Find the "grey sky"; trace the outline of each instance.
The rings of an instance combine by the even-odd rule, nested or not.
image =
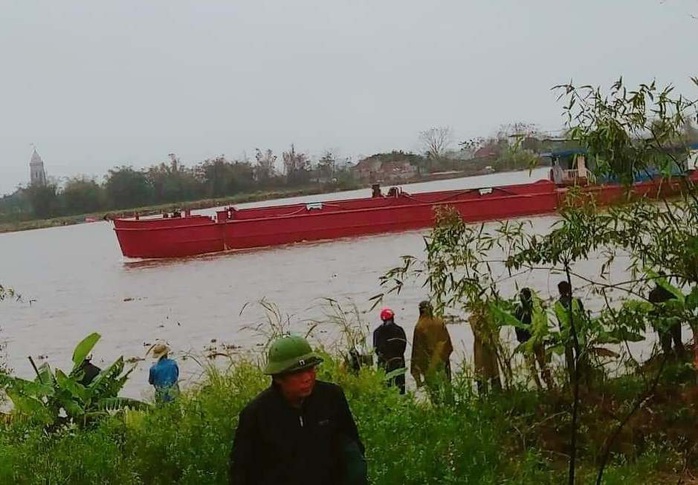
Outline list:
[[[224,152],[228,157],[252,156],[255,147],[282,150],[294,141],[298,148],[318,155],[323,149],[339,149],[341,156],[359,156],[393,148],[416,150],[419,130],[448,124],[460,140],[493,132],[502,122],[529,121],[549,130],[561,126],[560,107],[549,87],[565,81],[607,85],[622,74],[631,84],[653,79],[675,83],[680,92],[693,95],[688,79],[694,72],[698,39],[698,3],[694,0],[528,0],[158,0],[123,0],[108,2],[89,0],[0,0],[0,194],[27,180],[31,143],[36,143],[50,176],[62,177],[81,173],[100,176],[117,164],[143,166],[167,159],[167,153],[176,152],[187,165]]]

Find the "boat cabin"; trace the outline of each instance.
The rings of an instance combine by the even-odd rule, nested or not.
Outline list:
[[[541,154],[541,157],[549,158],[551,166],[549,179],[557,185],[563,186],[576,185],[586,185],[594,182],[593,165],[592,161],[588,156],[586,150],[580,149],[567,149]]]
[[[549,177],[551,181],[560,186],[614,183],[618,182],[616,177],[597,173],[595,160],[583,148],[574,148],[572,149],[563,149],[541,154],[541,157],[550,159],[551,168]],[[668,170],[672,176],[684,175],[687,170],[694,170],[698,168],[698,141],[688,145],[665,148],[665,152],[671,156],[674,160],[667,169],[653,166],[639,170],[633,174],[633,182],[646,182],[659,176]]]

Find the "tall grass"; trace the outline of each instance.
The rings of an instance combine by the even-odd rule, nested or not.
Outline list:
[[[370,330],[357,306],[327,299],[323,320],[306,322],[308,333],[320,332],[338,345],[328,345],[323,351],[325,360],[320,369],[319,379],[340,383],[346,393],[367,451],[371,483],[376,485],[419,484],[556,484],[565,482],[571,398],[565,390],[539,391],[529,388],[520,371],[508,390],[483,396],[474,389],[472,369],[466,367],[455,374],[449,398],[433,404],[422,392],[400,396],[395,389],[386,387],[384,373],[365,366],[357,375],[347,370],[345,349],[363,346]],[[223,484],[227,483],[227,463],[239,412],[256,394],[269,385],[269,378],[261,373],[259,355],[228,356],[229,366],[220,361],[199,360],[204,373],[199,384],[183,393],[175,403],[142,411],[124,411],[86,429],[66,428],[52,435],[26,422],[11,419],[0,426],[0,484]],[[688,466],[686,449],[679,451],[684,429],[691,429],[697,416],[676,392],[659,403],[647,403],[647,408],[663,405],[645,416],[662,414],[664,420],[646,430],[639,426],[643,438],[625,436],[604,477],[607,484],[660,483],[672,478],[674,483]],[[608,380],[587,399],[581,419],[580,469],[578,483],[590,483],[595,476],[597,460],[614,413],[618,413],[642,383],[637,376],[627,375]],[[295,327],[292,316],[283,314],[277,306],[265,300],[256,303],[263,314],[260,321],[247,328],[266,341]],[[676,378],[669,372],[664,389],[675,389]],[[614,407],[604,407],[607,402],[621,403]]]
[[[7,423],[0,436],[0,483],[35,484],[227,484],[227,460],[239,411],[257,393],[269,384],[255,364],[238,360],[226,372],[210,367],[199,386],[183,394],[176,403],[142,412],[129,411],[106,420],[90,429],[82,430],[69,428],[51,436],[22,422]],[[412,395],[402,396],[384,385],[382,374],[366,368],[357,376],[346,373],[338,361],[328,358],[320,370],[320,378],[340,383],[345,389],[366,447],[372,484],[559,483],[565,477],[564,461],[536,446],[535,430],[530,429],[538,408],[544,405],[542,395],[522,388],[496,397],[478,398],[466,378],[457,378],[454,383],[455,400],[452,404],[435,406]],[[607,476],[606,483],[644,483],[657,469],[666,465],[667,453],[656,448],[631,463],[615,463]],[[589,463],[587,470],[589,479],[593,474],[593,464]]]

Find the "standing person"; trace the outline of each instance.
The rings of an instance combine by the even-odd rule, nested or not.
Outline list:
[[[271,385],[245,406],[240,415],[231,453],[229,479],[231,485],[296,485],[367,484],[363,445],[343,391],[338,385],[316,380],[316,368],[322,361],[302,336],[288,335],[276,339],[271,344],[264,373],[272,377]]]
[[[432,305],[427,300],[419,303],[419,318],[414,330],[411,361],[411,372],[419,388],[425,383],[429,384],[430,381],[442,379],[451,380],[450,355],[454,351],[449,333],[442,319],[434,316]]]
[[[571,333],[570,316],[570,312],[572,313],[574,325],[579,343],[583,353],[584,341],[584,331],[586,320],[585,310],[582,301],[578,298],[573,298],[571,285],[565,280],[561,280],[558,285],[559,297],[555,305],[555,312],[560,328],[564,340],[566,365],[570,381],[570,383],[574,382],[575,362],[580,366],[580,378],[588,379],[590,377],[586,373],[590,370],[586,363],[586,358],[582,355],[575,355],[573,338]]]
[[[173,360],[169,358],[169,348],[165,343],[160,343],[155,345],[152,349],[153,357],[158,361],[150,368],[149,375],[149,384],[153,385],[155,389],[155,398],[157,403],[165,403],[173,401],[179,393],[178,376],[179,378],[179,369],[177,363]]]
[[[681,321],[677,319],[671,319],[673,320],[668,326],[654,325],[655,329],[659,336],[662,349],[665,354],[672,352],[672,341],[673,339],[675,353],[679,356],[683,355],[685,351],[682,340]],[[667,302],[677,298],[674,294],[664,287],[662,287],[657,280],[655,288],[651,290],[648,296],[648,300],[655,306],[654,317],[657,318],[658,316],[657,308]],[[663,272],[658,272],[658,278],[665,279],[667,275]]]
[[[99,367],[91,363],[93,357],[92,354],[88,354],[76,371],[77,373],[82,372],[82,378],[78,382],[86,387],[90,385],[94,379],[98,376],[101,371]]]
[[[557,157],[553,157],[552,162],[553,160],[553,166],[551,170],[552,176],[552,181],[556,184],[562,184],[564,180],[564,171],[560,165],[559,159]]]
[[[524,328],[518,327],[515,328],[516,336],[519,343],[523,344],[527,342],[532,338],[534,306],[533,294],[529,288],[521,288],[519,295],[519,301],[515,311],[515,316]],[[542,385],[539,378],[537,365],[544,380],[549,390],[553,388],[553,383],[551,374],[547,366],[547,359],[544,345],[541,339],[533,342],[532,353],[527,352],[526,357],[535,382],[538,388],[542,390]]]
[[[491,389],[498,390],[502,389],[499,369],[498,352],[499,336],[495,329],[492,315],[486,303],[474,299],[468,306],[470,311],[469,321],[473,334],[473,355],[476,385],[480,394],[484,395]]]
[[[406,339],[406,335],[403,328],[394,322],[395,313],[389,308],[384,308],[380,313],[382,324],[374,330],[373,337],[373,344],[377,357],[377,361],[378,367],[382,369],[387,373],[405,368],[405,360],[404,355],[407,343]],[[401,374],[390,379],[389,384],[399,387],[400,394],[405,394],[405,375]]]

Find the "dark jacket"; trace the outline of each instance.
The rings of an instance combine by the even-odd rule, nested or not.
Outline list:
[[[515,312],[515,317],[522,325],[528,327],[526,328],[514,327],[518,342],[523,343],[528,341],[532,336],[531,332],[532,314],[533,310],[531,306],[519,303],[516,307]]]
[[[78,372],[82,372],[83,376],[79,382],[84,386],[89,386],[94,379],[98,376],[101,371],[101,369],[92,363],[88,360],[84,360],[78,369]]]
[[[364,449],[359,438],[358,431],[342,389],[334,384],[318,381],[312,393],[304,402],[301,409],[295,409],[289,405],[275,385],[262,392],[241,411],[230,458],[229,484],[237,485],[338,485],[343,483],[345,462],[344,457],[347,440],[356,444],[363,455]]]
[[[648,298],[649,302],[655,304],[664,303],[673,299],[676,299],[676,296],[668,290],[661,286],[657,285],[654,289],[650,291]]]
[[[373,335],[373,345],[378,358],[378,366],[384,369],[388,372],[405,366],[404,354],[406,349],[407,342],[405,333],[403,328],[393,322],[388,323],[384,323],[375,329]]]

